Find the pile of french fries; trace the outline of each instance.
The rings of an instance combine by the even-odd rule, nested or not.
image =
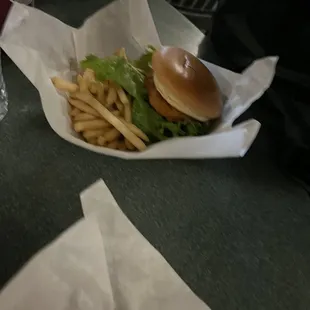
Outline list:
[[[94,145],[125,151],[142,151],[146,149],[146,143],[150,141],[147,136],[137,127],[132,122],[132,114],[131,116],[132,106],[130,100],[125,91],[121,87],[110,81],[99,82],[95,78],[94,70],[86,69],[84,73],[77,75],[76,83],[68,81],[58,77],[54,77],[51,79],[56,89],[68,94],[69,112],[74,130],[87,142]]]

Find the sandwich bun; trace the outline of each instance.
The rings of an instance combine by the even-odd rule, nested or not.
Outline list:
[[[183,49],[174,47],[163,47],[162,49],[155,52],[152,58],[152,63],[154,78],[154,82],[157,90],[161,95],[172,107],[185,114],[195,119],[203,122],[220,117],[222,110],[222,101],[221,94],[215,79],[206,66],[196,57]]]
[[[149,98],[149,102],[151,106],[155,109],[158,114],[166,118],[167,120],[172,122],[177,121],[184,121],[188,119],[189,117],[171,106],[161,95],[157,90],[155,86],[154,81],[153,75],[151,75],[145,78],[145,85],[147,89]]]

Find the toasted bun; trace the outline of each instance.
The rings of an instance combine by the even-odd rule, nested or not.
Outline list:
[[[169,121],[173,122],[174,121],[184,121],[188,119],[189,117],[171,106],[161,95],[157,90],[154,83],[154,79],[152,75],[151,75],[145,78],[145,85],[147,89],[149,98],[149,102],[154,109],[155,109],[157,113],[164,117]]]
[[[164,47],[160,50],[155,52],[152,59],[152,65],[154,72],[154,82],[158,91],[169,104],[176,109],[189,116],[200,121],[206,121],[212,119],[217,118],[221,115],[222,107],[221,95],[215,79],[208,69],[199,59],[182,49],[173,47]]]

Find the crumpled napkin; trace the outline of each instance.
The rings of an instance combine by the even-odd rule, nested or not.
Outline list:
[[[84,214],[84,218],[67,230],[56,240],[36,255],[6,287],[0,294],[0,310],[33,310],[37,309],[52,310],[173,310],[205,310],[210,309],[190,289],[175,272],[160,254],[137,230],[122,212],[104,182],[100,180],[80,194]]]

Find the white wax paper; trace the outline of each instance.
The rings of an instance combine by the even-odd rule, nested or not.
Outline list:
[[[99,181],[81,194],[82,205],[85,218],[81,220],[65,232],[55,241],[35,256],[24,268],[6,287],[0,294],[0,310],[9,310],[123,310],[205,310],[209,309],[190,289],[179,277],[164,259],[135,228],[122,212],[103,181]]]
[[[154,24],[147,0],[116,0],[109,5],[103,8],[88,19],[80,29],[75,29],[48,15],[39,10],[16,3],[11,10],[0,41],[0,45],[39,91],[45,116],[53,130],[61,137],[71,143],[96,152],[126,159],[195,158],[208,158],[239,157],[245,154],[253,142],[260,128],[260,123],[252,119],[232,128],[232,122],[254,103],[270,85],[274,76],[277,57],[271,57],[258,60],[240,75],[206,62],[204,63],[214,75],[225,98],[224,112],[222,121],[212,133],[206,136],[171,139],[151,146],[145,151],[141,153],[132,153],[113,150],[91,145],[79,139],[72,129],[67,111],[67,101],[53,87],[50,78],[56,76],[67,78],[71,77],[72,64],[82,59],[88,54],[95,54],[99,56],[111,55],[118,48],[125,47],[130,57],[135,58],[141,55],[146,45],[160,46],[160,40]]]

